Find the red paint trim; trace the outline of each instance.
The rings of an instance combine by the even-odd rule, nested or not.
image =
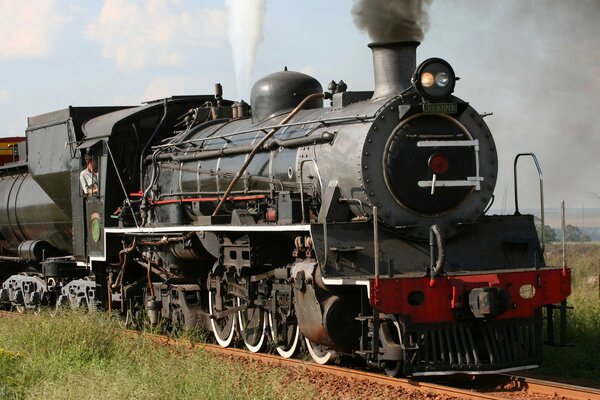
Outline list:
[[[157,205],[169,204],[182,203],[210,202],[220,201],[220,198],[214,197],[204,197],[202,198],[189,198],[177,199],[161,200],[153,202],[152,204]],[[238,196],[228,197],[226,201],[246,201],[263,199],[266,197],[263,195],[256,195],[252,196]]]
[[[445,276],[436,278],[433,286],[429,277],[401,278],[383,278],[370,280],[371,290],[370,305],[382,313],[391,314],[401,314],[409,316],[413,323],[434,323],[455,321],[454,310],[468,306],[468,294],[473,288],[492,287],[500,287],[507,291],[509,298],[509,303],[514,307],[495,318],[497,319],[527,318],[534,317],[536,309],[544,305],[558,303],[566,298],[571,292],[571,272],[568,268],[565,275],[563,269],[542,269],[538,270],[475,275],[455,276]],[[530,299],[522,299],[519,293],[520,287],[530,283],[535,289],[535,295]],[[408,303],[408,297],[411,292],[423,292],[425,301],[419,305],[412,305]]]
[[[201,198],[192,198],[174,199],[154,201],[150,204],[157,205],[184,203],[209,202],[216,202],[222,199],[218,197],[203,197]],[[226,201],[247,201],[264,199],[267,196],[263,195],[252,195],[248,196],[238,196],[228,197]],[[142,197],[144,193],[140,192],[130,193],[130,197]]]

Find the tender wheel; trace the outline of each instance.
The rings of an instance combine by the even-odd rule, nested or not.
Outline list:
[[[248,350],[255,353],[265,350],[267,344],[266,335],[268,328],[268,321],[266,317],[266,314],[263,308],[257,306],[238,311],[238,319],[240,334]],[[238,298],[237,302],[237,306],[241,306],[246,302]]]
[[[313,360],[317,363],[322,365],[326,364],[330,364],[336,361],[338,356],[336,351],[330,349],[325,346],[311,342],[309,339],[305,338],[307,348]]]
[[[222,309],[217,309],[216,305],[215,292],[211,289],[209,296],[209,309],[211,317],[210,320],[211,327],[215,338],[218,344],[223,347],[229,347],[233,341],[234,335],[235,335],[236,321],[235,313],[219,318],[213,317],[218,313],[224,311],[234,306],[234,298],[224,297],[221,299]]]
[[[290,358],[296,355],[299,347],[300,330],[296,322],[292,323],[285,321],[274,319],[272,313],[268,314],[269,323],[274,344],[276,345],[275,349],[280,356],[286,358]]]

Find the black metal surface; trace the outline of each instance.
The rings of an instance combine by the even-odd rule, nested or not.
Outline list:
[[[406,351],[406,372],[416,374],[428,373],[433,374],[437,371],[472,372],[492,371],[518,366],[539,364],[541,357],[541,319],[528,319],[524,320],[489,321],[485,323],[462,323],[426,325],[408,325],[403,334],[403,342],[413,348]]]
[[[498,316],[509,309],[509,299],[508,294],[504,289],[495,287],[473,288],[469,293],[469,307],[475,318],[493,318]]]
[[[473,191],[473,187],[451,187],[437,188],[432,195],[430,187],[418,187],[418,181],[432,181],[433,172],[428,165],[428,160],[435,154],[442,154],[448,159],[448,170],[437,176],[437,180],[465,180],[469,177],[476,175],[476,164],[475,155],[472,147],[418,147],[417,142],[426,140],[451,141],[461,140],[465,141],[470,140],[454,121],[436,116],[424,115],[420,118],[414,119],[408,124],[399,126],[392,134],[385,156],[386,169],[385,173],[392,193],[399,203],[408,209],[423,215],[436,215],[455,209]]]
[[[402,93],[411,86],[411,79],[416,67],[416,48],[421,43],[408,41],[409,42],[380,42],[368,44],[373,53],[373,59],[375,86],[375,90],[373,94],[373,98],[379,98]]]
[[[71,221],[38,184],[28,175],[7,176],[0,180],[0,233],[2,238],[1,242],[4,249],[16,254],[18,245],[24,241],[37,239],[46,241],[53,247],[62,252],[68,253],[72,252],[71,227]]]
[[[46,277],[63,278],[83,278],[89,274],[89,269],[85,267],[78,267],[76,260],[62,259],[49,259],[49,260],[42,262],[42,272]]]
[[[314,93],[321,93],[323,90],[319,82],[315,79],[305,74],[293,71],[286,71],[276,72],[266,76],[257,81],[254,85],[251,92],[252,120],[254,124],[260,123],[268,118],[286,111],[290,111],[295,107],[307,96]],[[309,102],[305,108],[306,109],[320,108],[324,105],[322,99],[314,99]]]
[[[81,128],[83,122],[100,115],[118,110],[124,107],[70,107],[66,109],[28,118],[28,127],[26,131],[28,150],[28,167],[31,175],[69,219],[71,216],[71,185],[70,172],[72,168],[72,160],[76,155],[76,142],[80,141],[84,135]]]
[[[103,257],[104,253],[105,237],[104,233],[105,225],[105,209],[102,199],[93,197],[85,199],[85,205],[86,209],[87,245],[88,245],[87,252],[88,256]]]

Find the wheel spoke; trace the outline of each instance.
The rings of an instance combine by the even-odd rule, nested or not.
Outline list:
[[[240,334],[247,349],[253,352],[259,352],[264,350],[267,344],[266,335],[268,323],[264,309],[259,307],[250,307],[246,309],[238,311],[238,319],[240,330]],[[244,305],[245,301],[237,299],[238,306]]]
[[[273,340],[276,346],[276,350],[279,355],[285,358],[290,358],[295,356],[299,347],[299,342],[300,332],[297,323],[289,324],[286,322],[279,319],[277,320],[274,319],[272,313],[269,313],[268,316]]]
[[[229,347],[233,341],[235,333],[236,323],[235,314],[231,314],[222,318],[218,319],[211,317],[224,310],[234,305],[231,303],[228,307],[226,304],[228,303],[226,299],[222,299],[223,310],[217,310],[215,304],[215,292],[210,290],[209,297],[209,308],[211,316],[210,321],[211,326],[215,339],[220,346],[225,347]]]

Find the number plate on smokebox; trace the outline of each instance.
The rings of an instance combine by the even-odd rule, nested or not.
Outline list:
[[[452,114],[457,113],[457,103],[423,103],[423,113],[428,114]]]

